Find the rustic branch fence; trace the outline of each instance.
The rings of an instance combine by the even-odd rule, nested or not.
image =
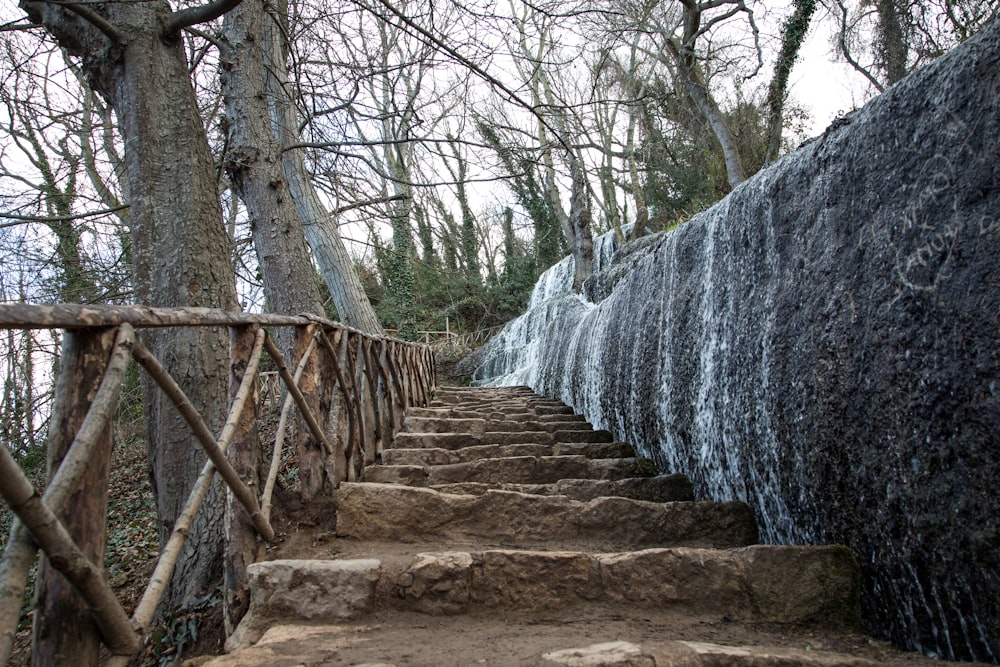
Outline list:
[[[60,428],[50,430],[48,448],[50,477],[43,497],[39,495],[5,446],[0,446],[0,493],[17,516],[0,563],[0,664],[8,663],[30,567],[39,547],[46,553],[48,566],[61,573],[70,586],[49,585],[45,610],[36,609],[35,623],[45,614],[51,627],[92,628],[88,641],[96,647],[101,641],[113,655],[108,665],[125,665],[142,647],[189,530],[217,471],[241,509],[231,502],[226,505],[225,592],[227,623],[238,621],[246,604],[246,566],[260,558],[262,543],[275,539],[270,520],[273,491],[293,403],[301,426],[295,445],[304,500],[313,498],[345,480],[361,480],[365,465],[373,462],[400,427],[406,408],[427,403],[435,386],[434,358],[429,346],[369,335],[314,316],[255,315],[196,308],[45,306],[0,303],[0,329],[63,329],[63,349],[52,419]],[[131,355],[175,405],[208,458],[160,557],[147,588],[130,619],[115,597],[103,572],[106,497],[86,498],[87,493],[104,494],[105,485],[92,479],[106,474],[111,452],[110,425]],[[190,327],[227,327],[230,332],[230,388],[228,417],[217,439],[176,382],[135,334],[135,328]],[[276,408],[284,387],[285,397],[263,493],[258,497],[244,478],[257,472],[246,465],[259,458],[255,411],[246,408],[260,400]],[[294,327],[294,375],[265,328]],[[277,372],[258,373],[262,350],[273,359]],[[35,664],[45,664],[46,647],[35,644]]]
[[[453,354],[480,346],[502,330],[505,325],[499,325],[492,327],[464,333],[460,333],[447,327],[446,330],[420,330],[416,332],[421,342],[429,346],[436,352],[446,352]],[[397,333],[397,330],[387,330],[387,333]]]

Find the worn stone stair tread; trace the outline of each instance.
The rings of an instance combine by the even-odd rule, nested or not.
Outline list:
[[[494,405],[473,406],[462,404],[460,408],[454,405],[438,407],[419,407],[407,409],[407,417],[437,419],[489,419],[501,421],[509,420],[518,421],[534,421],[542,423],[553,421],[586,423],[586,419],[583,415],[573,414],[540,415],[525,406],[520,406],[502,410]]]
[[[757,646],[751,645],[733,646],[691,641],[650,641],[641,645],[619,640],[543,653],[539,667],[598,665],[604,667],[859,667],[886,663],[867,658],[840,653],[776,646]]]
[[[555,434],[544,431],[502,431],[484,432],[481,438],[482,444],[549,444],[556,441]]]
[[[464,433],[416,433],[404,431],[396,434],[393,443],[394,448],[410,449],[427,447],[432,448],[455,449],[468,446],[476,446],[484,444],[480,436]]]
[[[612,667],[866,667],[877,664],[892,667],[939,667],[956,664],[898,651],[850,631],[831,632],[822,638],[805,629],[771,627],[699,617],[688,619],[667,614],[653,614],[608,616],[603,610],[593,614],[506,614],[499,624],[494,613],[436,619],[415,613],[397,612],[376,614],[360,621],[302,625],[276,623],[268,628],[256,645],[217,657],[199,658],[185,662],[185,667],[289,667],[293,665],[354,665],[358,667],[446,667],[478,664],[493,667],[578,667],[582,665]]]
[[[634,477],[616,480],[566,479],[547,484],[489,484],[473,482],[463,482],[432,486],[433,489],[441,492],[474,495],[480,495],[491,489],[505,490],[540,495],[563,495],[578,501],[588,501],[600,497],[623,497],[653,502],[694,501],[693,487],[688,476],[678,473],[648,477]]]
[[[789,547],[757,546],[735,549],[661,548],[619,553],[596,553],[572,551],[488,550],[477,552],[420,553],[399,573],[383,568],[379,586],[390,586],[389,598],[401,607],[436,615],[466,613],[476,608],[497,608],[535,611],[598,602],[623,604],[631,607],[680,607],[695,615],[717,614],[732,619],[779,623],[822,623],[827,626],[857,626],[860,573],[852,552],[844,547]]]
[[[414,472],[406,472],[405,478],[399,478],[394,471],[383,469],[397,467],[390,465],[376,465],[365,467],[365,480],[384,482],[388,480],[405,479],[419,480],[419,486],[426,486],[460,482],[505,483],[552,483],[564,479],[620,479],[641,475],[642,467],[636,458],[589,458],[583,455],[552,455],[548,456],[514,456],[498,458],[477,459],[460,463],[407,467],[423,467],[424,475],[418,475]],[[401,481],[397,483],[414,484]]]
[[[724,550],[677,548],[618,553],[495,549],[419,553],[391,560],[359,559],[331,560],[281,560],[258,562],[247,568],[253,592],[247,614],[229,643],[232,648],[250,646],[270,624],[293,622],[331,622],[362,618],[382,607],[442,616],[500,609],[527,612],[554,610],[596,603],[622,606],[632,611],[638,608],[682,609],[695,616],[723,616],[735,621],[804,624],[822,622],[825,626],[856,627],[860,573],[852,553],[844,547],[788,547],[758,546]]]
[[[682,502],[658,503],[613,497],[581,502],[562,496],[545,496],[493,490],[477,496],[440,493],[431,489],[393,484],[344,483],[338,492],[337,536],[364,540],[489,540],[493,543],[522,547],[552,543],[585,545],[589,548],[624,549],[652,546],[683,546],[725,548],[754,544],[758,539],[756,523],[751,509],[743,503]]]
[[[382,464],[387,465],[422,465],[426,466],[447,465],[467,462],[480,459],[528,456],[532,457],[577,455],[592,459],[609,458],[621,459],[634,457],[634,448],[628,443],[580,443],[532,444],[487,444],[451,450],[442,448],[424,448],[408,449],[392,448],[384,450],[382,454]]]
[[[487,420],[480,417],[454,417],[450,416],[434,417],[416,417],[408,414],[404,419],[402,432],[423,433],[465,433],[479,435],[483,433],[486,429]]]
[[[590,431],[595,429],[587,421],[573,420],[538,420],[535,415],[527,415],[523,418],[510,418],[502,414],[498,417],[421,417],[408,415],[403,422],[403,432],[442,433],[469,433],[479,435],[485,432],[523,432],[536,431],[543,432],[566,431]]]

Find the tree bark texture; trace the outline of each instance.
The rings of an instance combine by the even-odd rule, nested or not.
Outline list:
[[[280,147],[272,133],[266,91],[262,29],[264,18],[263,0],[244,0],[237,8],[226,14],[224,21],[221,60],[222,84],[228,130],[228,150],[226,168],[248,213],[268,310],[275,313],[290,314],[309,313],[323,315],[322,302],[298,213],[282,171]],[[288,358],[292,347],[292,331],[284,328],[276,332],[278,345]]]
[[[42,558],[37,587],[32,647],[32,664],[38,667],[73,663],[84,666],[97,666],[101,644],[97,626],[86,603],[62,574],[53,569],[47,558]],[[64,334],[61,367],[56,387],[57,405],[52,416],[47,455],[47,478],[51,481],[80,428],[100,385],[115,336],[114,329]],[[102,570],[106,540],[107,488],[112,439],[109,423],[103,430],[91,454],[86,470],[59,516],[85,557]]]
[[[591,211],[586,176],[581,160],[578,156],[573,155],[570,159],[572,182],[571,202],[569,220],[570,229],[572,236],[568,238],[574,258],[575,269],[574,282],[574,290],[579,291],[582,287],[584,281],[592,274],[594,257],[593,252],[593,241],[591,227]]]
[[[747,179],[735,140],[726,123],[722,113],[710,95],[705,85],[701,82],[695,69],[683,62],[682,58],[677,58],[677,68],[684,84],[685,89],[703,116],[719,142],[723,155],[730,187],[734,188]]]
[[[903,18],[908,10],[903,6],[897,4],[898,0],[877,0],[876,4],[878,15],[878,38],[880,55],[887,80],[887,85],[893,85],[906,76],[907,72],[907,60],[908,48],[902,23]]]
[[[789,76],[807,32],[817,5],[816,0],[794,0],[794,12],[786,19],[782,29],[782,42],[767,96],[768,124],[767,136],[768,144],[765,163],[770,163],[777,159],[781,146],[781,142],[784,125],[784,108],[786,100]]]
[[[304,149],[288,149],[298,141],[298,120],[287,75],[285,32],[279,22],[285,20],[285,11],[279,16],[270,13],[264,16],[261,35],[266,76],[266,98],[269,105],[274,136],[282,150],[280,160],[283,175],[297,211],[307,241],[342,322],[347,325],[372,335],[384,335],[384,331],[364,290],[357,272],[332,219],[314,189],[304,163]],[[277,7],[287,10],[286,3],[277,2]]]
[[[115,109],[125,147],[125,168],[129,187],[135,297],[137,303],[156,306],[197,306],[238,310],[228,242],[223,226],[212,159],[190,79],[176,16],[165,1],[155,0],[141,3],[107,3],[70,11],[58,4],[23,2],[22,7],[48,30],[71,55],[81,57],[92,85]],[[204,458],[180,417],[148,379],[144,383],[146,431],[162,541],[166,541]],[[198,328],[146,333],[142,338],[180,384],[214,431],[220,426],[225,414],[225,369],[229,359],[226,330]],[[211,494],[193,528],[165,603],[173,606],[213,585],[219,572],[222,504],[217,490]]]

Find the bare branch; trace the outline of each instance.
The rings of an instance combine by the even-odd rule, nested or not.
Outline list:
[[[96,28],[115,44],[117,45],[122,43],[122,38],[117,28],[106,19],[98,14],[88,7],[82,4],[73,2],[56,2],[48,0],[49,4],[57,5],[65,8],[81,17]]]
[[[208,22],[217,18],[239,5],[242,0],[214,0],[208,4],[183,9],[172,13],[165,22],[163,30],[164,34],[171,35],[198,24]]]
[[[533,114],[539,121],[556,135],[562,144],[561,135],[538,110],[535,106],[523,100],[516,92],[501,81],[480,67],[426,29],[418,25],[387,0],[376,0],[381,5],[409,30],[417,33],[420,38],[430,45],[444,52],[459,64],[467,68],[476,75],[495,89],[503,93],[509,100]],[[383,15],[379,18],[387,19]],[[370,8],[364,7],[374,13]]]
[[[0,228],[12,227],[17,225],[35,222],[44,223],[68,222],[86,218],[110,214],[125,210],[129,208],[130,204],[122,204],[122,205],[102,210],[82,213],[69,216],[55,216],[51,217],[26,215],[18,214],[11,212],[0,212],[0,218],[4,218],[15,222],[0,224]]]

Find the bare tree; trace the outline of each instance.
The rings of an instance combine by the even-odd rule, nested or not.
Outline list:
[[[204,306],[236,311],[237,307],[228,243],[223,226],[213,162],[190,76],[181,38],[183,29],[218,17],[237,4],[236,0],[223,0],[175,11],[164,1],[75,5],[25,1],[20,4],[32,20],[43,25],[69,55],[79,59],[92,86],[114,108],[125,148],[124,161],[131,201],[132,253],[136,302],[160,306]],[[200,328],[182,328],[148,335],[147,344],[166,365],[213,429],[221,428],[226,401],[227,332]],[[144,389],[147,437],[162,540],[166,540],[203,459],[169,402],[148,382]],[[214,584],[219,569],[221,494],[213,493],[188,537],[189,547],[178,564],[167,604],[174,605]]]
[[[997,17],[1000,7],[998,0],[923,0],[916,2],[896,0],[821,0],[837,24],[836,45],[841,57],[867,80],[876,91],[880,92],[901,79],[915,68],[937,57],[956,44],[973,35],[981,26]]]
[[[268,103],[267,68],[265,57],[266,40],[261,39],[267,18],[262,0],[243,0],[240,5],[225,15],[221,43],[222,89],[225,102],[228,136],[225,164],[227,172],[247,210],[269,311],[287,314],[310,313],[320,315],[324,312],[298,211],[283,173],[281,147],[272,130],[271,115]],[[283,347],[290,353],[291,339],[283,341]]]
[[[289,52],[287,2],[280,2],[270,6],[262,26],[262,41],[264,49],[267,95],[275,138],[281,147],[281,164],[284,176],[298,211],[306,237],[342,321],[349,326],[374,334],[382,334],[382,328],[367,296],[362,287],[355,268],[335,225],[335,218],[328,212],[315,191],[305,164],[304,149],[295,147],[300,141],[298,134],[298,116],[294,102],[293,89],[289,81],[287,60]]]

